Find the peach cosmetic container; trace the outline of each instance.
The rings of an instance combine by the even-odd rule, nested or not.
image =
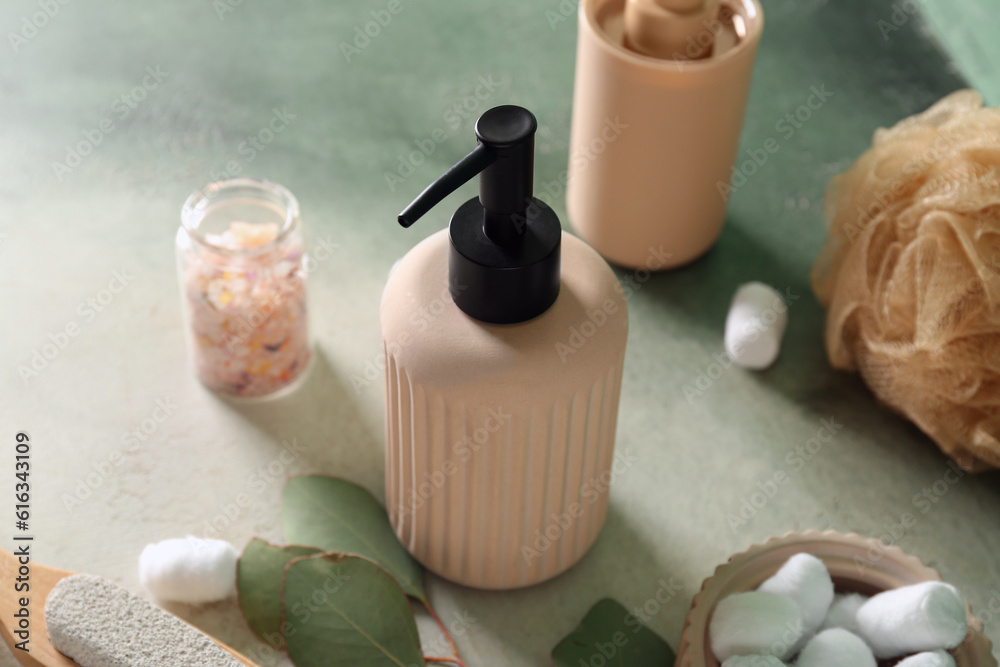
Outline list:
[[[757,0],[580,0],[579,31],[567,191],[567,208],[571,224],[580,236],[612,263],[631,268],[646,267],[650,257],[670,253],[665,269],[683,265],[705,253],[720,235],[726,214],[729,182],[737,152],[755,57],[763,27],[763,12]]]
[[[623,291],[607,263],[585,243],[563,231],[553,210],[531,195],[535,117],[521,107],[503,106],[486,111],[476,125],[479,146],[426,190],[398,218],[406,228],[459,185],[480,173],[480,195],[460,205],[447,229],[431,235],[403,257],[390,275],[381,303],[381,323],[386,359],[386,494],[390,520],[402,544],[427,568],[450,580],[476,588],[505,589],[527,586],[552,578],[576,563],[594,543],[607,515],[621,379],[627,336],[627,310]]]

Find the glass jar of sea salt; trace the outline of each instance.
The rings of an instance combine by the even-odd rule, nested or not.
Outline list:
[[[212,183],[191,195],[183,206],[176,244],[179,275],[190,349],[198,379],[211,390],[231,396],[249,398],[268,396],[282,390],[290,390],[297,379],[303,377],[311,356],[307,322],[306,287],[307,273],[305,252],[297,199],[284,187],[264,180],[240,178]]]

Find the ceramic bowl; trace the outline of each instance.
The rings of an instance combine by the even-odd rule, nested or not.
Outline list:
[[[809,553],[824,561],[839,592],[854,592],[870,595],[891,589],[927,581],[941,581],[941,574],[894,546],[887,546],[876,539],[866,539],[854,534],[811,531],[774,538],[734,556],[704,582],[701,592],[695,596],[685,622],[675,667],[721,667],[711,650],[708,628],[710,619],[718,602],[732,593],[752,591],[769,578],[793,555],[803,552]],[[981,623],[969,612],[970,631],[964,642],[952,652],[959,667],[997,667],[998,663],[992,655],[991,643],[981,631]]]

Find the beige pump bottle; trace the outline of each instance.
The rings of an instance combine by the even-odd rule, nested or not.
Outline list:
[[[579,31],[569,167],[567,174],[567,207],[570,222],[581,237],[613,263],[630,268],[669,268],[686,264],[706,252],[720,235],[727,208],[731,171],[736,158],[754,61],[763,26],[763,14],[758,0],[581,0],[579,4]],[[665,254],[672,256],[666,264],[656,258]],[[610,136],[606,132],[610,123],[618,130]]]
[[[627,327],[626,303],[620,285],[607,263],[585,243],[562,232],[556,213],[532,195],[535,117],[520,106],[502,106],[487,111],[476,123],[479,146],[426,190],[398,218],[406,228],[458,186],[480,173],[480,195],[462,204],[447,229],[430,236],[402,258],[390,275],[381,303],[381,323],[386,359],[386,494],[391,522],[401,542],[425,567],[452,581],[477,588],[506,589],[531,585],[552,578],[577,562],[594,542],[606,517]]]

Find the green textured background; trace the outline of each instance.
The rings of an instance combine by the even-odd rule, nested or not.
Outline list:
[[[135,563],[146,542],[206,531],[206,519],[240,547],[254,534],[279,541],[280,476],[314,471],[345,476],[382,495],[382,378],[367,383],[364,371],[379,355],[378,303],[386,272],[417,240],[444,226],[454,206],[475,191],[470,184],[408,232],[393,222],[409,199],[473,145],[472,117],[496,103],[522,103],[538,115],[536,178],[553,179],[567,162],[576,19],[550,22],[570,0],[401,0],[403,10],[349,63],[340,49],[386,0],[340,3],[246,0],[220,15],[211,0],[158,3],[72,0],[15,53],[7,40],[0,48],[0,299],[4,307],[0,421],[5,436],[24,428],[34,436],[36,558],[58,567],[104,574],[138,591]],[[530,590],[484,594],[430,578],[430,592],[446,621],[465,614],[459,644],[469,665],[539,665],[599,597],[612,596],[631,608],[647,605],[650,626],[676,646],[687,605],[705,577],[732,553],[784,531],[829,527],[878,537],[908,512],[917,520],[897,541],[961,588],[977,611],[1000,605],[998,474],[963,478],[922,514],[912,497],[944,476],[947,461],[916,428],[880,408],[858,378],[830,370],[821,345],[823,312],[808,289],[808,271],[823,241],[822,198],[825,183],[865,149],[875,128],[920,110],[969,79],[994,103],[1000,101],[1000,49],[994,37],[998,2],[926,3],[930,23],[914,17],[884,38],[878,25],[895,11],[888,0],[764,0],[766,23],[742,143],[749,150],[775,136],[781,148],[734,197],[729,222],[716,248],[694,265],[644,282],[630,301],[631,330],[617,446],[637,461],[615,482],[608,524],[592,552],[566,576]],[[244,172],[282,182],[298,195],[313,240],[338,246],[311,276],[310,295],[319,362],[299,394],[253,408],[228,405],[203,391],[187,372],[172,247],[180,204],[234,158]],[[763,374],[730,369],[690,403],[681,392],[722,353],[722,325],[733,290],[747,280],[762,280],[795,295],[785,349],[777,365]],[[244,651],[258,650],[232,604],[172,609]],[[115,128],[61,183],[51,165],[110,113]],[[37,378],[22,381],[16,369],[70,321],[82,329]],[[447,138],[414,174],[391,190],[383,174],[439,127]],[[746,525],[732,529],[725,519],[780,469],[791,479]],[[295,120],[251,161],[239,154],[239,142],[266,125],[274,108],[287,108]],[[775,125],[821,85],[835,94],[793,137],[785,138]],[[844,427],[802,470],[789,470],[785,456],[813,436],[828,417]],[[124,120],[112,115],[116,98],[140,82],[148,65],[170,73]],[[77,309],[123,267],[135,279],[90,321]],[[138,450],[122,451],[122,438],[152,414],[158,398],[178,405]],[[250,478],[294,439],[306,450],[261,489]],[[8,0],[0,9],[5,34],[39,9],[34,0]],[[683,591],[660,604],[656,590],[672,579]],[[481,76],[498,83],[487,100],[474,100]],[[984,611],[987,635],[1000,641],[1000,617]],[[116,451],[122,457],[107,476],[99,471]],[[8,497],[9,476],[0,474],[0,499]],[[242,493],[250,504],[227,514]],[[466,101],[470,119],[452,115]],[[564,201],[549,202],[564,216]]]

